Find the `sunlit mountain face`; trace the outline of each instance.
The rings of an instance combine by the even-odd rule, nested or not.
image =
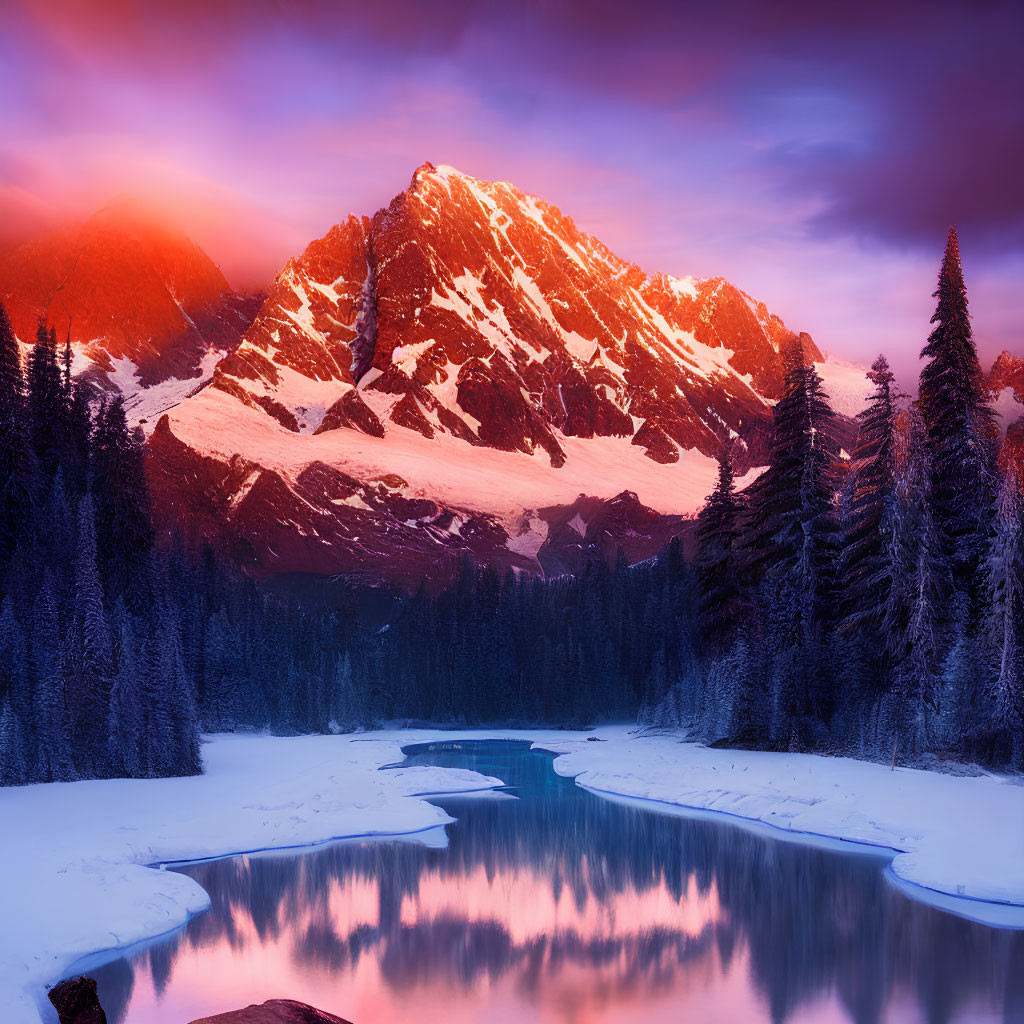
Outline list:
[[[97,971],[101,997],[114,1022],[169,1024],[287,994],[354,1021],[399,1022],[429,1012],[451,1021],[825,1021],[888,1022],[1010,1020],[1024,1010],[1024,935],[977,926],[902,897],[885,879],[886,854],[841,854],[765,837],[719,821],[691,820],[603,800],[554,775],[549,756],[514,745],[491,743],[411,755],[411,762],[470,767],[509,780],[507,792],[442,802],[457,820],[443,837],[428,835],[420,842],[349,842],[298,855],[258,855],[205,863],[185,869],[211,893],[214,905],[180,934]]]

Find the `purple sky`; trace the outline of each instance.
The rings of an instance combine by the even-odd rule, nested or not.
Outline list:
[[[884,349],[905,377],[912,375],[928,327],[936,269],[948,223],[958,222],[976,331],[984,357],[1024,345],[1024,3],[699,3],[684,2],[385,0],[357,4],[274,0],[149,2],[122,0],[8,0],[0,8],[0,231],[8,241],[43,224],[90,212],[118,194],[132,193],[154,205],[195,238],[238,284],[261,282],[348,211],[371,213],[403,187],[421,162],[449,163],[478,177],[507,179],[559,206],[620,254],[651,270],[729,277],[833,352],[864,361]]]

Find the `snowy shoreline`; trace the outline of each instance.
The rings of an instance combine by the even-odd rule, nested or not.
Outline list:
[[[7,1024],[34,1024],[57,1019],[45,999],[45,988],[73,966],[95,957],[96,961],[179,928],[210,905],[206,892],[187,875],[159,869],[159,865],[258,851],[308,846],[339,839],[412,835],[440,827],[453,820],[423,795],[488,791],[502,783],[466,770],[423,767],[378,770],[402,759],[402,746],[414,741],[411,734],[393,731],[337,737],[215,736],[204,744],[206,774],[190,778],[52,783],[0,789],[0,820],[5,824],[0,860],[5,927],[0,935],[0,1019]]]
[[[893,854],[888,870],[894,884],[906,895],[967,918],[998,927],[1024,928],[1024,780],[993,774],[965,777],[909,768],[899,768],[848,758],[702,747],[670,735],[627,735],[624,729],[613,735],[598,729],[605,743],[543,745],[560,756],[553,762],[556,773],[573,777],[577,785],[608,798],[626,798],[669,813],[723,815],[741,827],[769,828],[776,838],[874,847]]]
[[[0,939],[0,1018],[13,1024],[39,1024],[45,986],[73,966],[145,942],[178,928],[209,905],[205,891],[187,876],[147,866],[301,847],[347,838],[416,835],[453,820],[427,798],[448,793],[485,793],[502,781],[459,769],[421,767],[380,769],[401,759],[404,746],[430,741],[492,738],[524,740],[555,755],[555,772],[604,797],[636,802],[661,813],[725,815],[740,827],[758,828],[795,841],[878,846],[894,854],[888,871],[902,892],[963,916],[998,926],[1024,927],[1024,786],[999,775],[965,778],[838,758],[703,748],[671,736],[633,736],[628,726],[610,726],[589,733],[548,730],[395,730],[335,737],[216,736],[204,743],[207,775],[184,779],[81,782],[0,789],[0,820],[8,825],[0,854],[6,927]]]

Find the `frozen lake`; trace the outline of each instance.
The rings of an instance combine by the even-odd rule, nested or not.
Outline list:
[[[554,774],[550,755],[513,742],[462,742],[409,748],[406,763],[467,768],[508,781],[508,794],[435,798],[457,821],[445,828],[403,840],[354,840],[304,850],[233,857],[181,867],[209,892],[213,906],[181,931],[91,971],[112,1024],[175,1024],[274,997],[302,1000],[361,1024],[389,1024],[421,1019],[498,1024],[525,1021],[580,1024],[603,1021],[796,1022],[925,1022],[933,1024],[1024,1021],[1024,933],[975,924],[905,897],[885,880],[889,853],[834,851],[748,830],[724,818],[690,817],[603,799]]]

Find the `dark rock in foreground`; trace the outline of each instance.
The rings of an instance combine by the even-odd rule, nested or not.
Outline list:
[[[99,1002],[97,994],[97,985],[94,979],[85,977],[77,977],[60,982],[49,991],[48,996],[58,1013],[61,1024],[107,1024],[107,1018]],[[325,1016],[322,1020],[332,1020]],[[310,1017],[311,1021],[318,1018]]]
[[[191,1022],[191,1024],[350,1024],[344,1019],[302,1003],[290,1000],[269,1000],[261,1004],[249,1006],[243,1009],[207,1017]]]

